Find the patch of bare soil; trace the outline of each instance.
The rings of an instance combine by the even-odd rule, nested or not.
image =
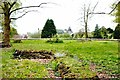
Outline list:
[[[40,62],[42,64],[47,64],[53,59],[28,59],[35,62]]]
[[[13,54],[14,58],[23,59],[51,59],[55,56],[54,55],[51,51],[42,50],[38,51],[28,50],[15,50],[15,52]]]
[[[47,69],[49,76],[45,77],[46,78],[53,78],[55,80],[62,80],[62,77],[59,77],[55,76],[55,71],[54,71],[50,68]],[[40,62],[42,64],[47,64],[53,59],[28,59],[34,62]]]
[[[20,61],[25,60],[29,60],[35,62],[40,62],[42,64],[47,64],[54,58],[54,54],[51,52],[45,50],[37,51],[33,51],[29,50],[31,51],[23,50],[25,51],[19,50],[15,50],[15,52],[13,54],[14,58],[18,58],[19,60]],[[47,68],[49,76],[45,77],[46,78],[52,78],[56,80],[62,80],[62,78],[60,77],[55,76],[55,72],[50,68],[48,70]]]
[[[48,72],[49,76],[46,78],[52,78],[56,80],[62,80],[62,77],[59,77],[55,76],[55,72],[50,68],[49,67]]]
[[[105,72],[107,71],[98,72],[96,70],[96,64],[92,63],[90,65],[90,70],[94,72],[97,72],[97,73],[96,77],[97,75],[99,79],[102,80],[117,79],[120,78],[120,77],[119,73],[118,75],[109,75]]]
[[[24,50],[25,51],[20,50],[16,50],[13,55],[15,59],[16,58],[19,58],[17,59],[23,60],[27,59],[32,61],[35,62],[40,62],[42,64],[47,64],[52,60],[55,58],[53,53],[45,50],[38,51],[28,50],[30,51]],[[76,77],[79,76],[72,73],[71,72],[69,69],[70,68],[65,65],[66,64],[60,63],[57,67],[56,71],[51,70],[53,69],[48,69],[49,76],[45,78],[52,78],[58,80],[62,80],[62,77],[63,79],[66,75],[68,77],[69,76],[74,78],[78,78]],[[108,80],[112,78],[119,78],[120,76],[120,75],[109,75],[104,71],[102,72],[97,72],[97,71],[96,68],[96,64],[95,64],[91,62],[90,63],[90,70],[97,73],[96,76],[95,76],[90,79],[99,80],[104,80],[102,79],[107,80]],[[55,72],[59,73],[61,77],[59,77],[55,76]]]

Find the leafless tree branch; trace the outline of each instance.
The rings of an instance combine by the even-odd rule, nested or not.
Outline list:
[[[27,8],[39,7],[41,7],[41,5],[46,4],[48,3],[41,3],[40,5],[36,6],[28,6],[15,9],[10,12],[10,14],[18,10],[24,9]]]
[[[85,15],[86,15],[85,11],[86,13],[86,7],[84,3],[84,16],[83,14],[84,18],[84,23],[86,20]]]
[[[97,2],[95,6],[94,6],[92,11],[93,13],[96,8],[99,2]]]
[[[86,12],[86,22],[88,22],[89,15],[90,9],[91,4],[89,4],[89,5]]]
[[[16,0],[11,4],[10,5],[9,11],[10,11],[12,7],[16,4],[17,0]]]
[[[92,14],[95,10],[99,2],[97,2],[96,5],[95,5],[90,13],[92,13],[90,15],[92,15],[88,18],[92,18],[93,16],[93,14]],[[89,15],[89,13],[87,14]]]
[[[6,2],[10,5],[8,6],[11,6],[10,2]]]
[[[87,9],[87,12],[90,12],[90,8],[91,4],[90,3]]]
[[[18,19],[21,18],[27,14],[27,13],[37,11],[35,10],[30,10],[32,11],[28,11],[23,14],[20,16],[16,18],[11,18],[9,19],[16,20]]]
[[[95,13],[93,12],[88,14],[109,14],[104,12],[99,12]]]
[[[88,14],[112,14],[117,7],[120,3],[120,0],[111,11],[107,13],[103,12],[98,12],[96,13],[92,12]]]
[[[120,0],[116,5],[108,14],[111,14],[117,7],[120,3]]]

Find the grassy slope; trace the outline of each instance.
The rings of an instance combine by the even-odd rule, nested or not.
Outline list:
[[[117,42],[107,41],[99,41],[85,42],[81,42],[74,40],[65,40],[64,43],[57,43],[59,44],[53,43],[54,44],[45,43],[45,41],[43,40],[24,40],[23,43],[13,43],[13,47],[11,49],[7,49],[7,51],[3,49],[1,54],[0,55],[2,55],[2,63],[3,77],[31,77],[43,77],[47,75],[47,72],[44,66],[38,63],[33,63],[29,61],[20,61],[11,59],[12,55],[12,54],[14,51],[14,49],[27,50],[31,50],[29,49],[36,50],[43,50],[41,49],[47,50],[55,52],[67,53],[68,56],[73,55],[73,56],[77,56],[77,58],[82,60],[87,63],[90,61],[91,62],[93,62],[97,64],[98,71],[105,70],[110,74],[118,73],[118,44]],[[43,68],[42,71],[40,71],[42,70],[37,68],[39,67]],[[69,63],[68,61],[68,64],[71,64],[71,62]],[[17,74],[20,72],[22,74]],[[34,71],[37,70],[37,72]],[[25,68],[28,67],[27,69]]]

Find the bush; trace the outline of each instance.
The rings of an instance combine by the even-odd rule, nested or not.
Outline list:
[[[15,43],[19,43],[23,42],[19,39],[15,40],[12,41]]]
[[[63,43],[63,40],[58,39],[60,38],[56,38],[54,39],[50,39],[45,42],[49,43]]]
[[[57,43],[63,43],[63,40],[61,40],[57,38],[57,39],[54,40],[56,44]]]

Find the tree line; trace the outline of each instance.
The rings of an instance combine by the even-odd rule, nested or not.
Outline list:
[[[111,39],[112,38],[116,39],[120,39],[119,35],[120,35],[118,32],[120,32],[120,26],[118,24],[115,29],[116,30],[110,29],[112,28],[108,28],[106,29],[103,25],[100,29],[97,23],[95,29],[93,32],[93,37],[96,38],[100,38],[107,39],[105,38]]]

